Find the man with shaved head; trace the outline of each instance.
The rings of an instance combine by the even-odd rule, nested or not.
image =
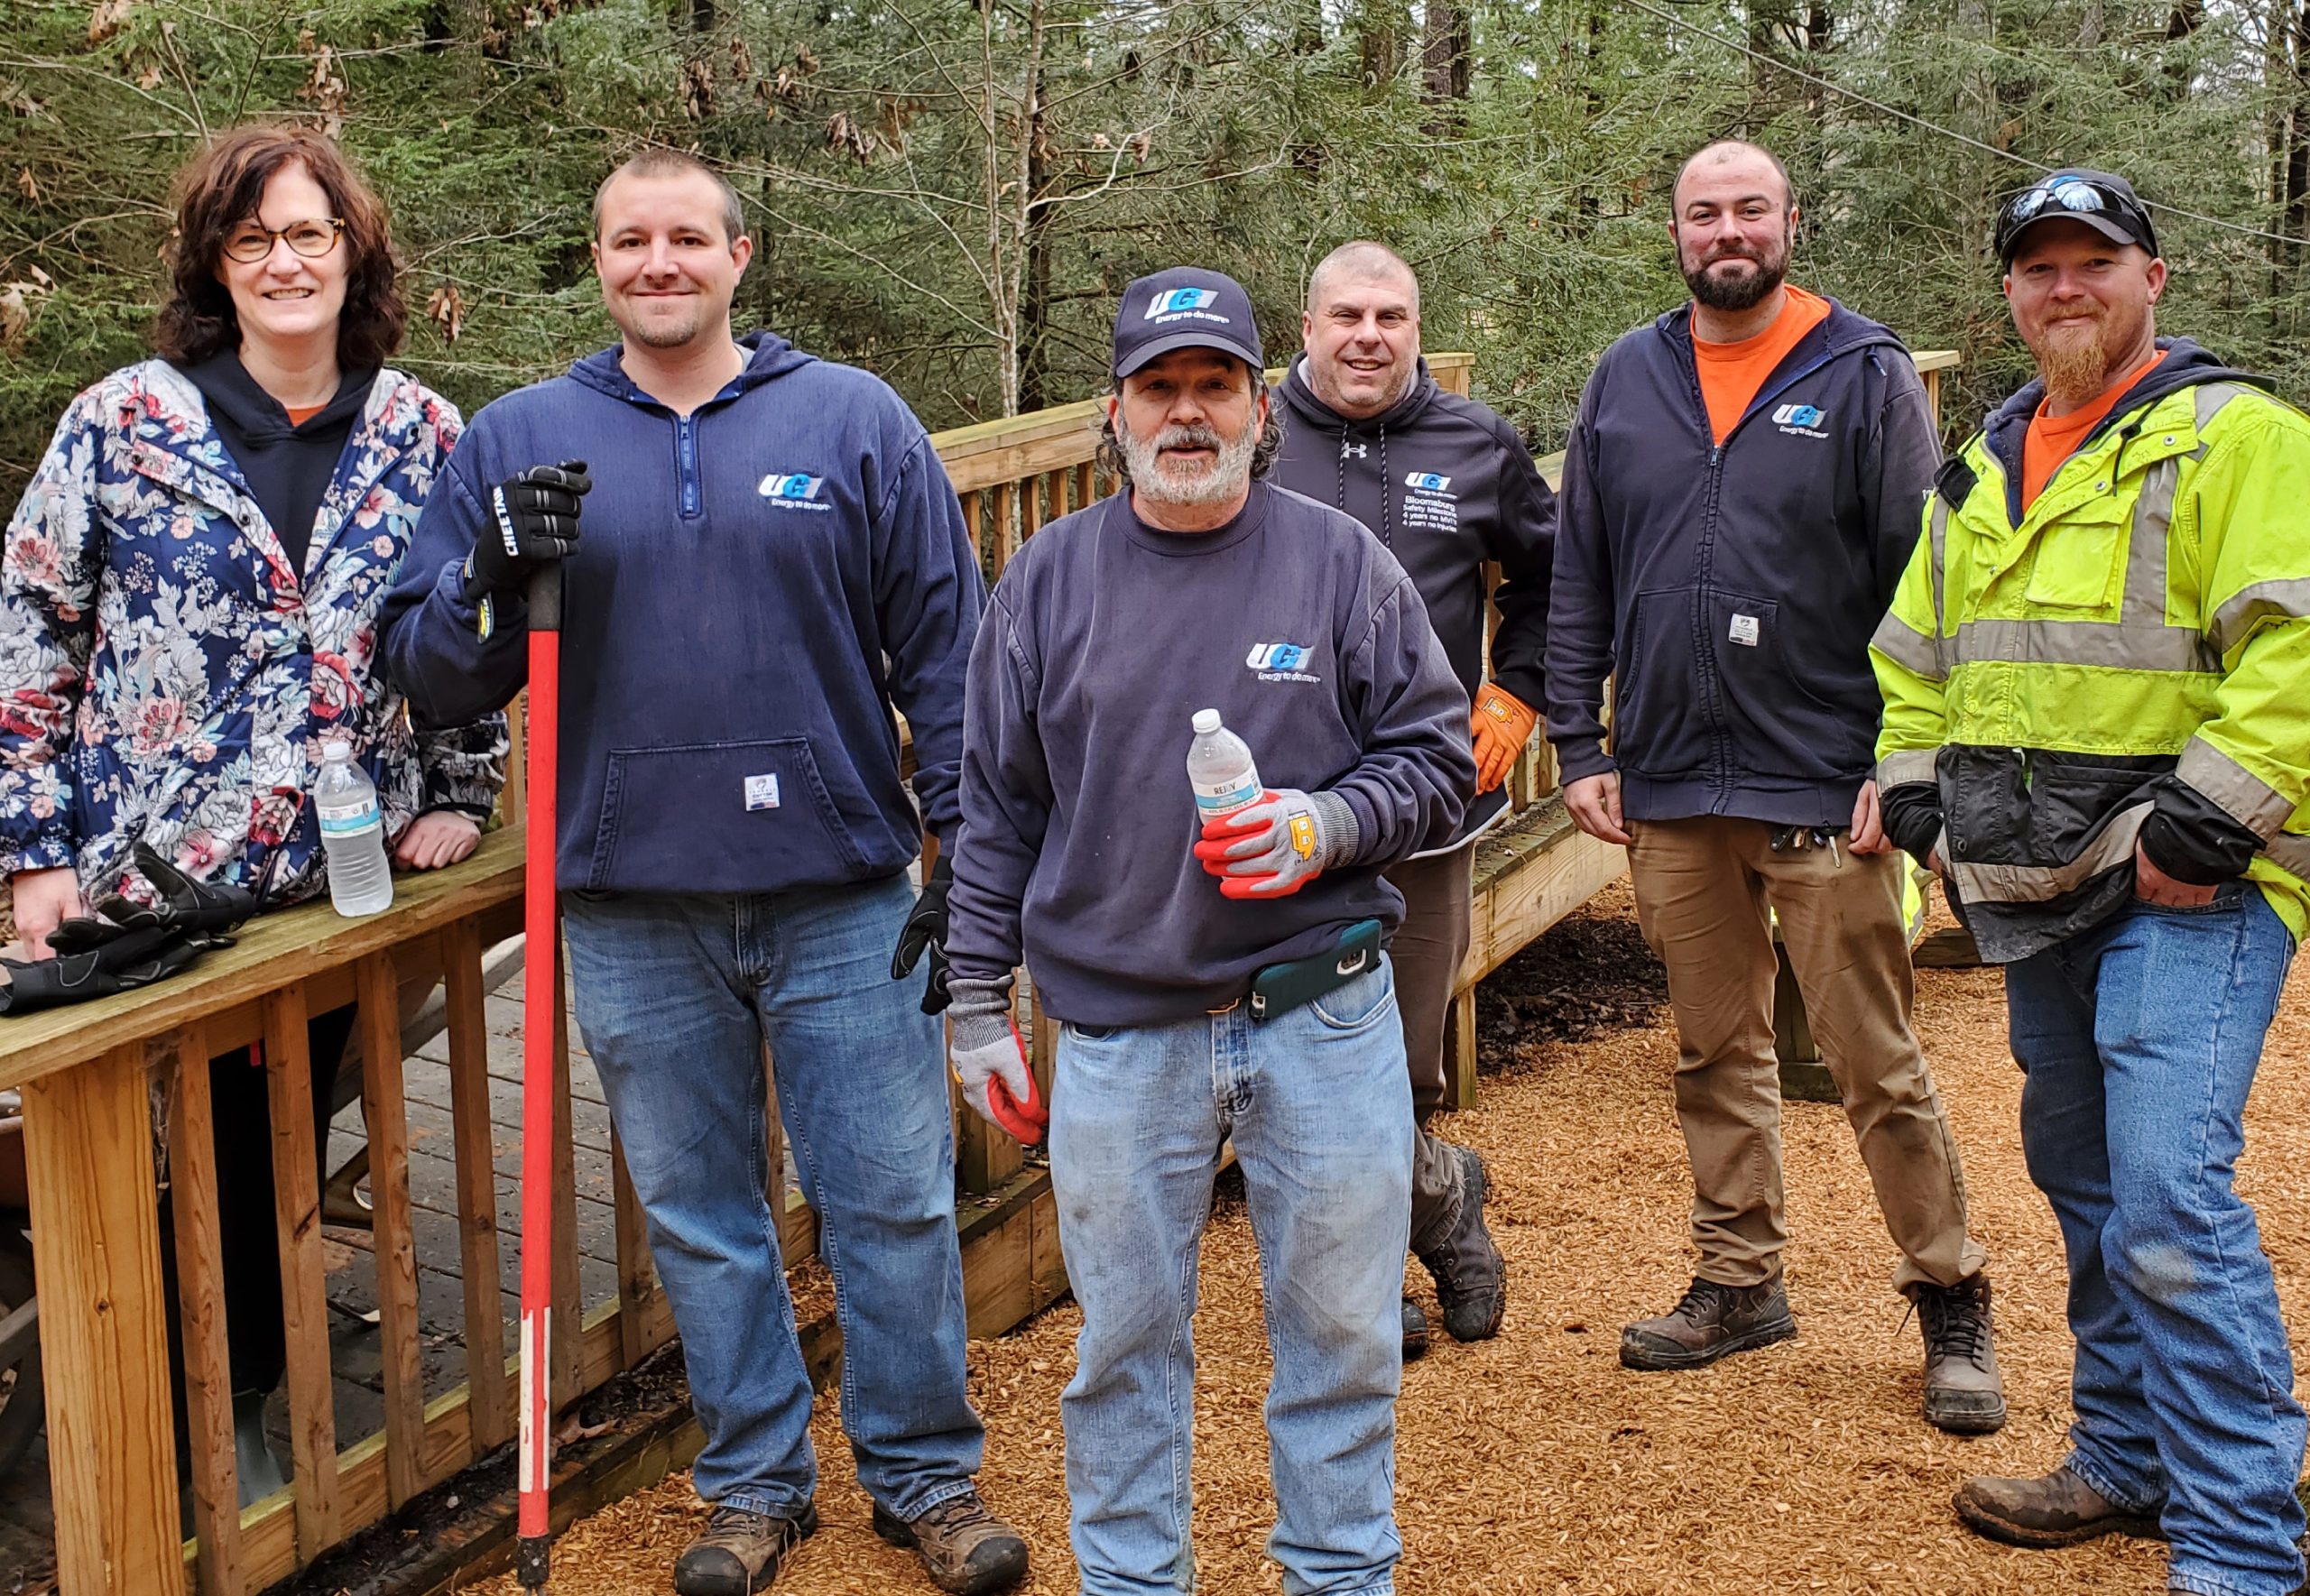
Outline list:
[[[1797,208],[1786,168],[1767,150],[1725,141],[1695,153],[1677,176],[1668,231],[1693,300],[1621,338],[1596,364],[1566,447],[1562,524],[1547,649],[1548,715],[1575,822],[1592,835],[1627,846],[1642,933],[1666,965],[1680,1045],[1675,1094],[1694,1176],[1696,1278],[1674,1310],[1625,1327],[1621,1361],[1634,1370],[1689,1370],[1797,1333],[1785,1288],[1772,914],[1901,1259],[1894,1282],[1915,1304],[1925,1340],[1924,1416],[1953,1433],[1994,1431],[2006,1416],[1991,1343],[1985,1252],[1970,1236],[1954,1140],[1910,1023],[1912,982],[1899,864],[1884,835],[1871,772],[1880,712],[1868,645],[1907,565],[1939,455],[1919,377],[1891,331],[1786,281]],[[1608,676],[1614,688],[1608,749],[1602,700]]]
[[[1280,484],[1350,512],[1391,549],[1413,580],[1455,672],[1470,697],[1477,780],[1463,825],[1446,845],[1392,866],[1386,879],[1405,899],[1405,918],[1391,946],[1418,1131],[1411,1231],[1413,1249],[1434,1278],[1446,1331],[1461,1342],[1496,1335],[1505,1310],[1505,1268],[1483,1222],[1486,1174],[1479,1155],[1429,1132],[1426,1123],[1445,1102],[1445,1023],[1471,934],[1473,839],[1505,815],[1504,780],[1537,724],[1556,501],[1514,429],[1485,406],[1441,389],[1419,356],[1419,285],[1409,265],[1383,244],[1357,240],[1335,248],[1312,272],[1303,318],[1303,351],[1280,389],[1289,419],[1275,469]],[[1484,680],[1485,561],[1502,567],[1491,681]],[[1405,1355],[1427,1350],[1425,1312],[1409,1296],[1402,1302]]]

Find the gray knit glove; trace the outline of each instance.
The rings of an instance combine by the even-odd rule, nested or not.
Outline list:
[[[1353,861],[1360,844],[1359,829],[1350,807],[1335,792],[1268,789],[1257,803],[1222,820],[1206,824],[1194,851],[1207,872],[1219,878],[1223,895],[1237,899],[1266,899],[1289,895],[1326,869]]]
[[[1010,1010],[1011,979],[980,980],[950,976],[948,984],[952,1066],[971,1107],[984,1119],[1029,1146],[1041,1139],[1049,1121]]]

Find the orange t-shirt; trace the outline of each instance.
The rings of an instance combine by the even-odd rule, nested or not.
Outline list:
[[[2041,401],[2025,434],[2021,504],[2026,513],[2056,472],[2131,386],[2165,358],[2162,349],[2114,381],[2098,398],[2081,409],[2057,418],[2047,415],[2047,401]]]
[[[283,407],[293,427],[300,427],[325,408],[326,404],[302,407]]]
[[[1787,285],[1784,307],[1766,331],[1735,343],[1713,343],[1694,337],[1697,373],[1714,441],[1720,445],[1738,423],[1768,379],[1798,342],[1829,316],[1829,301],[1792,285]]]

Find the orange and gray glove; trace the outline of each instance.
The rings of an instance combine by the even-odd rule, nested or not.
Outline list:
[[[1049,1121],[1025,1053],[1023,1042],[1010,1014],[1010,980],[998,981],[950,978],[947,988],[952,1031],[950,1053],[954,1073],[964,1087],[966,1099],[978,1114],[1026,1146],[1041,1140]]]
[[[1328,867],[1352,860],[1359,844],[1359,828],[1350,807],[1337,794],[1286,789],[1265,790],[1258,801],[1234,815],[1206,824],[1193,851],[1206,872],[1219,878],[1222,893],[1232,899],[1275,898],[1291,894]]]
[[[1488,793],[1502,785],[1528,743],[1538,722],[1537,713],[1495,684],[1485,683],[1473,703],[1472,730],[1479,793]]]

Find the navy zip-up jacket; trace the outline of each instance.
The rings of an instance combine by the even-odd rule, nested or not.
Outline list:
[[[921,425],[890,387],[867,373],[801,354],[773,335],[754,334],[745,371],[688,418],[679,418],[628,380],[614,346],[557,378],[507,394],[476,414],[427,505],[383,618],[385,660],[422,723],[455,725],[508,701],[527,678],[525,607],[501,595],[485,638],[460,577],[495,485],[529,466],[583,457],[594,481],[566,573],[556,881],[561,889],[699,893],[767,892],[888,877],[916,857],[923,822],[947,842],[960,825],[956,789],[968,654],[984,603],[983,585],[956,496]],[[917,815],[901,781],[893,702],[906,714],[915,744]]]
[[[1491,647],[1492,675],[1499,687],[1537,712],[1544,705],[1543,662],[1557,503],[1513,427],[1486,406],[1442,389],[1421,360],[1416,379],[1399,401],[1380,415],[1359,420],[1344,418],[1323,402],[1308,384],[1304,355],[1292,363],[1278,391],[1289,415],[1272,479],[1277,484],[1346,511],[1380,538],[1413,580],[1462,687],[1474,698],[1483,681],[1487,599],[1482,571],[1487,560],[1500,563],[1503,578],[1496,596],[1501,620]],[[1484,828],[1505,807],[1505,786],[1486,794],[1472,794],[1457,841]]]
[[[1725,814],[1783,825],[1843,827],[1872,765],[1881,702],[1866,650],[1913,549],[1939,456],[1920,377],[1894,333],[1832,302],[1831,314],[1785,357],[1720,447],[1714,442],[1698,381],[1687,305],[1622,337],[1604,355],[1586,386],[1566,450],[1546,656],[1548,733],[1566,783],[1618,769],[1624,814],[1640,821]],[[1603,750],[1603,694],[1607,675],[1614,679],[1611,753]]]
[[[1373,918],[1392,932],[1404,903],[1380,869],[1451,837],[1474,781],[1467,697],[1454,678],[1412,584],[1392,556],[1346,514],[1260,482],[1228,525],[1203,534],[1164,533],[1143,523],[1124,492],[1041,529],[1004,570],[974,652],[947,952],[956,979],[1004,980],[1023,956],[1049,1013],[1080,1025],[1142,1026],[1180,1021],[1242,998],[1260,967],[1327,951],[1347,926]],[[1335,791],[1355,818],[1355,854],[1284,898],[1230,900],[1191,853],[1200,833],[1186,768],[1194,712],[1212,706],[1248,745],[1267,787]]]

